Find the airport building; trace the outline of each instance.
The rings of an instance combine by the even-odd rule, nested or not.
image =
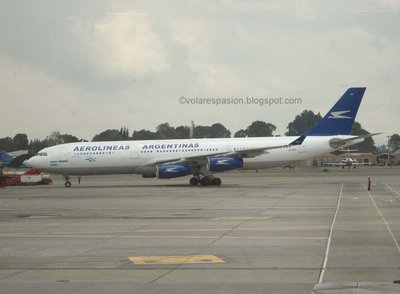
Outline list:
[[[378,165],[379,161],[377,155],[370,153],[353,153],[349,154],[344,154],[339,155],[331,154],[326,154],[319,157],[304,161],[295,165],[300,166],[312,166],[316,167],[325,166],[337,166],[341,163],[348,158],[356,159],[357,164],[362,163],[366,166]],[[395,161],[394,157],[392,160]],[[387,161],[387,154],[386,159]]]
[[[383,153],[377,155],[372,153],[356,153],[336,155],[332,154],[327,154],[320,157],[297,163],[295,164],[298,166],[312,166],[316,167],[327,166],[333,166],[338,165],[348,158],[355,159],[357,163],[362,163],[366,166],[373,166],[378,165],[383,166],[387,166],[390,158],[390,165],[400,165],[400,151],[391,154]]]
[[[393,153],[381,153],[377,155],[377,165],[382,165],[380,166],[387,165],[390,163],[390,165],[400,165],[400,150],[397,151]]]

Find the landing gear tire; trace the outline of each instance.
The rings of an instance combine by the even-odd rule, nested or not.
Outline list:
[[[197,186],[199,183],[199,179],[195,177],[192,177],[189,182],[190,182],[190,185],[193,186]]]
[[[210,184],[211,182],[209,178],[205,177],[203,178],[201,178],[200,181],[200,185],[205,186],[211,185]]]
[[[72,185],[70,181],[66,181],[65,184],[65,186],[66,188],[70,188],[71,186]]]
[[[189,182],[191,186],[196,186],[199,184],[202,186],[220,186],[222,182],[220,178],[214,177],[212,175],[210,176],[193,176],[190,180]]]
[[[212,183],[212,185],[216,186],[220,186],[222,182],[220,178],[214,178],[211,183]]]

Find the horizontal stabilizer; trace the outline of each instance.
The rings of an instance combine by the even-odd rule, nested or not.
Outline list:
[[[331,148],[336,149],[342,148],[353,145],[357,143],[360,143],[364,141],[364,139],[381,134],[383,133],[374,133],[372,134],[364,134],[366,135],[355,136],[351,138],[346,139],[334,138],[329,141],[329,144]]]

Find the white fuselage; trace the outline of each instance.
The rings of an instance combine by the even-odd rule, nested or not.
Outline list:
[[[27,162],[31,166],[48,172],[66,175],[89,175],[112,174],[137,174],[150,175],[154,174],[155,165],[159,163],[175,161],[182,159],[199,157],[203,158],[218,153],[225,154],[245,149],[249,149],[288,145],[298,137],[261,137],[257,138],[235,138],[213,139],[186,139],[164,140],[138,141],[90,142],[69,143],[46,148]],[[306,137],[303,143],[299,145],[269,150],[260,155],[250,158],[244,158],[243,169],[261,169],[284,165],[291,162],[309,159],[334,151],[328,141],[333,138],[347,139],[354,136],[312,136]]]

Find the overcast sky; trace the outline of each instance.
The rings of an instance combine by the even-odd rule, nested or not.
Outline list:
[[[201,1],[0,1],[0,137],[13,136],[19,132],[27,133],[29,137],[43,139],[54,130],[90,140],[95,134],[110,128],[128,127],[130,131],[144,129],[154,130],[159,123],[168,122],[173,126],[189,125],[191,120],[200,125],[210,125],[216,122],[224,124],[233,133],[256,120],[266,121],[277,125],[276,134],[284,134],[287,124],[305,108],[325,114],[349,86],[367,86],[357,119],[370,132],[385,132],[378,141],[386,141],[385,136],[400,132],[400,99],[399,95],[400,75],[400,0],[320,1],[249,0]],[[290,97],[302,99],[302,104],[265,106],[251,105],[196,105],[179,103],[181,95],[188,98],[203,97]]]

